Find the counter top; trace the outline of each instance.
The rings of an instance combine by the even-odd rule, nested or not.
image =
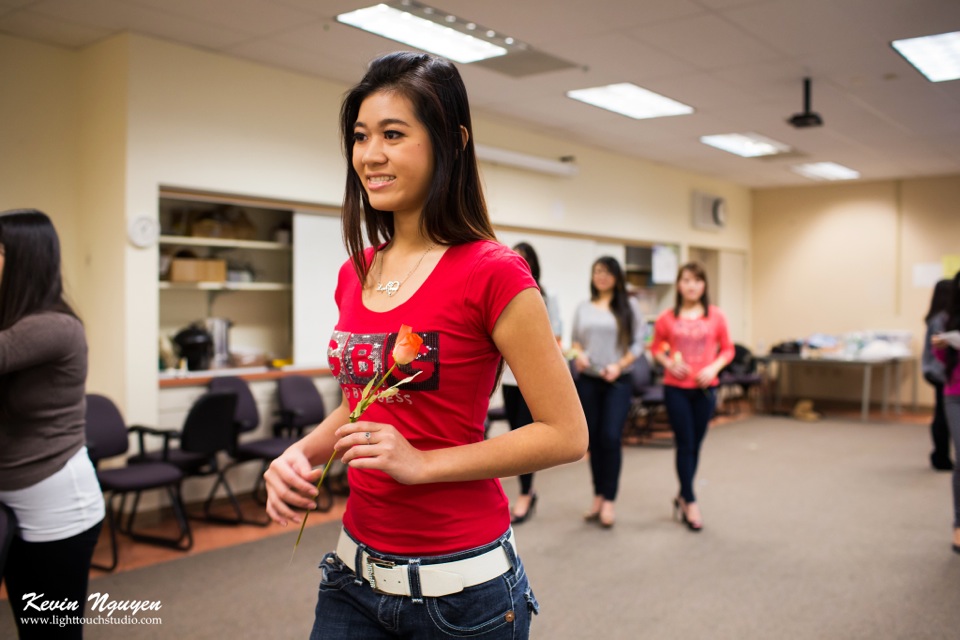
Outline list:
[[[290,375],[303,375],[314,377],[331,375],[330,369],[324,367],[304,365],[294,365],[278,369],[263,367],[226,368],[200,371],[185,371],[171,370],[160,372],[158,377],[160,389],[192,386],[207,386],[213,378],[225,376],[236,376],[248,381],[269,380],[277,379]]]

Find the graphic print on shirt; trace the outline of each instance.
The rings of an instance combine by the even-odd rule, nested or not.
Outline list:
[[[335,330],[328,345],[328,360],[331,371],[345,393],[359,399],[363,389],[373,377],[383,375],[394,363],[391,355],[399,333],[359,334]],[[408,392],[419,391],[436,391],[439,387],[440,360],[439,347],[439,332],[415,332],[424,340],[415,359],[407,365],[398,365],[383,386],[388,387],[420,371],[415,379],[403,386],[400,395],[386,399],[393,402],[413,402]]]
[[[671,350],[682,354],[684,360],[689,363],[700,363],[713,358],[704,353],[708,334],[706,323],[697,321],[687,321],[682,319],[674,325],[673,338],[671,345]]]

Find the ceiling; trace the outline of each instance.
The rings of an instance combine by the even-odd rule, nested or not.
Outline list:
[[[517,77],[475,65],[460,65],[475,114],[562,140],[645,159],[756,188],[812,183],[788,169],[799,162],[833,161],[860,171],[863,181],[960,173],[960,81],[929,83],[890,47],[890,40],[960,30],[960,0],[442,0],[422,0],[426,4],[509,35],[546,54],[575,63],[571,68]],[[373,4],[373,0],[0,0],[0,32],[76,50],[126,30],[350,84],[358,80],[367,62],[376,55],[403,46],[337,23],[335,14]],[[566,90],[628,81],[695,107],[695,114],[646,120],[632,120],[564,97]],[[743,159],[698,142],[701,135],[752,131],[788,144],[796,150],[795,158]],[[812,109],[824,117],[822,128],[794,129],[785,119],[802,110],[802,77],[812,77]]]

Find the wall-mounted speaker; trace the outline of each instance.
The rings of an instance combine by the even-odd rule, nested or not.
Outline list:
[[[692,226],[697,229],[713,231],[720,231],[725,227],[727,215],[725,200],[721,197],[693,190],[692,197]]]

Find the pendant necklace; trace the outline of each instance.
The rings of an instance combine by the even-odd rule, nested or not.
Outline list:
[[[421,256],[417,263],[406,275],[402,280],[396,280],[388,281],[384,285],[382,278],[383,266],[384,258],[381,251],[376,291],[379,293],[386,293],[388,297],[392,297],[399,289],[402,284],[417,270],[427,254],[436,246],[436,243],[431,243]]]

